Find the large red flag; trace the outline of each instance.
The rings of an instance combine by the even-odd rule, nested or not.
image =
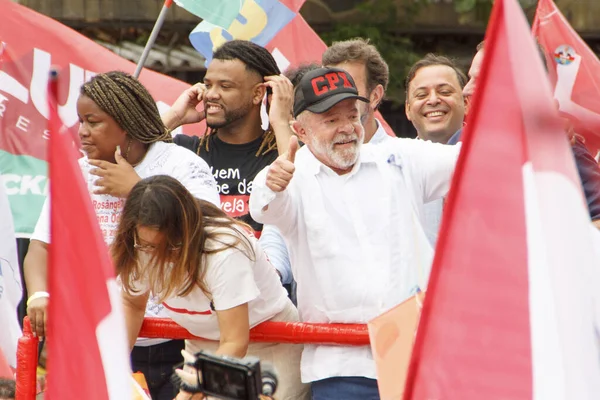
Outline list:
[[[576,133],[583,135],[592,154],[596,154],[600,148],[600,60],[571,26],[552,0],[539,0],[533,25],[533,33],[546,52],[546,60],[555,96],[559,103],[561,112],[568,115],[573,122]]]
[[[60,120],[56,105],[56,96],[50,95],[49,175],[51,180],[50,194],[51,204],[51,241],[49,252],[48,280],[50,293],[48,329],[48,368],[51,377],[48,381],[47,399],[51,400],[68,399],[131,399],[131,389],[128,350],[123,314],[120,305],[120,298],[108,250],[103,240],[83,177],[77,161],[78,155],[71,136]]]
[[[595,292],[590,277],[597,267],[591,240],[592,232],[569,146],[553,103],[551,91],[526,20],[517,0],[496,0],[486,36],[486,49],[478,91],[475,95],[451,191],[447,203],[406,387],[404,399],[501,399],[522,400],[595,399],[600,391],[600,365],[593,304]]]

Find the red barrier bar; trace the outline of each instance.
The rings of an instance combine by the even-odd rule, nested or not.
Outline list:
[[[281,322],[271,322],[267,321],[250,330],[250,342],[299,343],[341,345],[349,346],[370,345],[367,326],[362,324],[316,324]],[[35,400],[36,394],[36,379],[39,339],[33,336],[28,316],[24,318],[23,336],[19,340],[17,354],[16,400]],[[188,339],[205,340],[191,334],[185,329],[169,319],[153,318],[145,318],[139,336],[150,338]]]
[[[363,324],[316,324],[281,322],[272,322],[266,321],[250,330],[250,342],[297,343],[343,345],[370,345],[367,326]],[[155,338],[187,339],[206,340],[192,335],[185,329],[169,319],[153,318],[145,318],[139,335],[140,337]]]
[[[25,316],[23,328],[23,336],[18,340],[17,357],[16,386],[16,400],[34,400],[36,396],[38,355],[38,351],[39,339],[33,335],[30,323],[29,318]]]

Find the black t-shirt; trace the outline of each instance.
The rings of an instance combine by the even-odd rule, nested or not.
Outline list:
[[[252,188],[252,182],[257,174],[265,167],[275,161],[278,155],[277,150],[273,150],[264,155],[256,155],[261,145],[263,138],[261,137],[251,142],[243,144],[229,144],[219,139],[216,134],[209,135],[207,152],[205,142],[199,150],[200,137],[180,134],[175,136],[174,142],[193,151],[205,160],[209,166],[217,183],[221,201],[221,208],[229,215],[248,223],[257,232],[262,231],[262,225],[253,220],[249,214],[249,198]]]

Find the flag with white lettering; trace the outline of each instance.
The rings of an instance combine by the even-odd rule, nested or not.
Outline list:
[[[487,33],[482,71],[466,127],[460,156],[447,201],[429,284],[415,343],[404,399],[429,399],[594,400],[600,392],[600,351],[598,339],[597,281],[598,255],[594,250],[591,225],[568,141],[555,107],[550,86],[523,11],[517,0],[495,0]]]
[[[533,32],[546,53],[546,61],[554,90],[554,96],[559,104],[560,111],[569,117],[573,124],[575,132],[583,136],[591,153],[596,155],[600,147],[600,60],[573,28],[552,0],[539,0],[533,26]]]
[[[46,97],[48,76],[51,65],[60,67],[65,73],[61,83],[61,95],[59,99],[59,112],[66,126],[76,134],[78,126],[76,104],[81,84],[97,73],[118,70],[134,73],[135,65],[73,30],[50,18],[9,0],[0,0],[0,165],[14,218],[15,228],[18,237],[29,237],[32,233],[48,189],[46,150],[48,138],[47,122],[49,117]],[[156,100],[160,110],[165,110],[190,85],[158,73],[144,70],[141,75],[141,81],[149,90]],[[185,133],[203,134],[205,128],[200,123],[183,127]]]
[[[46,394],[49,400],[69,399],[128,400],[132,398],[131,372],[129,366],[129,352],[119,289],[115,279],[114,268],[98,225],[87,187],[77,161],[79,154],[73,145],[72,136],[63,125],[56,106],[56,84],[49,97],[49,126],[51,133],[49,140],[49,175],[51,180],[50,195],[51,200],[50,223],[52,241],[49,246],[48,267],[48,290],[50,294],[48,326],[48,369],[51,373]]]
[[[12,367],[16,367],[16,351],[18,338],[22,335],[17,315],[17,308],[22,296],[22,286],[17,254],[17,248],[13,220],[11,213],[9,201],[1,181],[3,180],[0,175],[0,328],[0,349],[4,354],[8,362]]]

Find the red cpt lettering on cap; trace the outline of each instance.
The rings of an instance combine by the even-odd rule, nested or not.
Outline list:
[[[344,82],[344,87],[348,88],[352,88],[353,87],[348,78],[346,74],[347,73],[340,72],[339,75],[343,80]]]
[[[329,90],[327,86],[322,86],[321,89],[318,85],[318,84],[325,81],[324,77],[322,76],[318,76],[320,77],[313,78],[311,82],[312,83],[313,91],[315,95],[319,96],[325,93]]]
[[[343,87],[348,88],[353,88],[345,72],[331,72],[321,76],[313,78],[311,82],[314,94],[318,96],[322,95],[331,90],[335,90],[340,82],[340,77],[343,82]]]
[[[328,85],[330,89],[335,89],[337,86],[337,84],[340,80],[337,73],[333,72],[325,74],[325,77],[327,80],[329,84],[330,85]]]

